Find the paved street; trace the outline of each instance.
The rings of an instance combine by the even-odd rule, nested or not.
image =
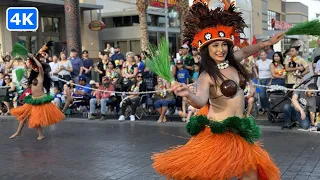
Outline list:
[[[46,139],[40,142],[36,140],[37,134],[36,130],[24,129],[22,136],[10,141],[8,137],[16,130],[17,122],[11,118],[2,118],[0,120],[0,167],[0,180],[61,180],[110,180],[114,179],[125,180],[142,180],[165,179],[155,173],[151,166],[152,162],[150,158],[151,154],[178,144],[184,144],[189,137],[185,130],[184,124],[176,122],[172,122],[159,125],[152,121],[132,122],[127,121],[122,123],[112,120],[104,122],[96,121],[90,121],[79,119],[69,119],[57,125],[44,129]],[[262,126],[263,133],[262,140],[265,147],[275,159],[283,174],[282,179],[295,179],[299,180],[310,179],[320,179],[320,134],[297,131],[281,131],[278,126]]]

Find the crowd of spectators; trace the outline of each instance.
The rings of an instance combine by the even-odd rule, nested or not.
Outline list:
[[[90,121],[99,118],[103,120],[107,119],[107,114],[117,115],[119,121],[123,121],[128,118],[132,121],[136,120],[136,112],[138,107],[143,106],[151,114],[159,113],[158,123],[167,122],[167,115],[170,114],[180,116],[182,121],[188,122],[191,117],[198,110],[188,105],[187,100],[181,97],[176,96],[173,92],[167,90],[171,87],[170,83],[159,77],[148,69],[146,65],[146,60],[148,55],[145,51],[137,54],[132,52],[121,53],[119,46],[112,47],[108,44],[105,50],[99,52],[98,59],[91,59],[87,49],[79,53],[73,48],[68,56],[64,51],[57,55],[48,56],[44,59],[51,67],[51,75],[53,82],[52,94],[55,96],[54,102],[65,114],[70,114],[73,106],[79,112],[85,112],[86,116]],[[257,107],[261,114],[266,113],[270,107],[266,88],[261,87],[257,87],[253,84],[258,83],[262,85],[279,85],[293,88],[302,81],[304,75],[309,73],[308,63],[299,55],[299,47],[293,47],[284,54],[281,52],[274,52],[272,47],[268,47],[260,52],[257,58],[251,56],[245,59],[241,62],[249,73],[252,81],[247,83],[247,87],[244,92],[246,105],[246,115],[249,116],[254,106],[258,102],[262,102]],[[21,59],[14,59],[8,52],[2,59],[0,63],[0,83],[7,88],[1,88],[0,96],[2,96],[1,115],[10,115],[10,109],[19,105],[18,96],[22,102],[24,96],[30,94],[27,86],[17,82],[15,71],[20,68],[27,68],[26,64],[27,60]],[[176,56],[170,56],[169,60],[171,64],[171,72],[176,81],[180,83],[190,84],[190,91],[195,93],[197,88],[196,83],[198,78],[201,58],[197,49],[190,49],[187,44],[183,44]],[[314,65],[315,72],[320,72],[319,67]],[[236,45],[233,50],[236,51],[240,49]],[[144,92],[157,91],[156,93],[146,93]]]

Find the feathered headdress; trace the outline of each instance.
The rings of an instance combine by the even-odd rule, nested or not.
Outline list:
[[[45,57],[46,55],[47,53],[48,55],[51,46],[53,46],[53,41],[50,41],[48,42],[44,45],[43,46],[40,50],[36,53],[35,58],[40,59],[41,57]],[[29,65],[32,69],[33,70],[37,72],[38,72],[38,68],[36,64],[33,59],[30,58],[28,62],[28,67]]]
[[[191,46],[200,49],[210,43],[217,40],[223,40],[233,44],[235,39],[240,39],[240,33],[243,33],[243,28],[247,27],[244,20],[241,16],[242,12],[235,12],[235,6],[232,2],[231,4],[224,0],[220,2],[221,6],[219,6],[212,10],[208,8],[208,1],[195,0],[194,3],[186,15],[186,19],[185,23],[186,27],[185,31],[183,32],[185,37],[192,42]]]

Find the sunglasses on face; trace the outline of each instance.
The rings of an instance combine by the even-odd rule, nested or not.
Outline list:
[[[144,76],[137,76],[138,78],[142,78]]]

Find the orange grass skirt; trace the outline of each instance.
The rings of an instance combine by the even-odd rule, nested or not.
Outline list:
[[[15,108],[10,111],[11,114],[17,118],[17,120],[22,121],[29,119],[28,126],[30,128],[45,127],[50,125],[55,124],[61,121],[65,118],[65,116],[53,103],[49,102],[49,103],[40,104],[40,105],[25,104],[22,106]]]
[[[171,179],[182,180],[228,180],[234,178],[241,179],[245,173],[253,170],[257,172],[259,180],[280,180],[280,172],[267,152],[261,148],[259,143],[251,144],[239,135],[231,132],[229,132],[218,134],[213,134],[208,126],[204,130],[197,135],[192,137],[185,145],[175,147],[165,152],[154,154],[152,158],[154,160],[153,167],[158,173]],[[200,110],[200,114],[206,114],[201,112],[204,112]]]

